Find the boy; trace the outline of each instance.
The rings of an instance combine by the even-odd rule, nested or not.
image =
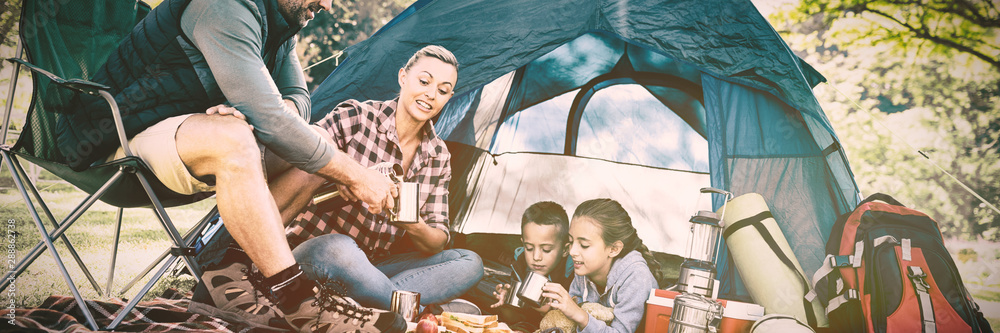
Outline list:
[[[545,201],[532,204],[522,215],[521,228],[522,234],[521,238],[523,246],[514,250],[515,261],[513,267],[517,276],[525,278],[530,270],[547,276],[550,281],[558,283],[568,288],[573,279],[572,260],[568,258],[568,239],[569,221],[565,208],[554,202]],[[508,292],[514,292],[509,284],[498,284],[494,293],[498,300],[491,308],[497,308],[499,319],[504,322],[514,323],[518,326],[527,325],[531,327],[530,331],[535,330],[542,317],[551,307],[547,304],[535,309],[526,304],[519,308],[504,305],[503,299]]]

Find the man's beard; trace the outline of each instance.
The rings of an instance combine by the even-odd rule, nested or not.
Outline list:
[[[309,15],[311,11],[308,6],[304,6],[300,3],[296,3],[294,4],[290,4],[286,11],[288,14],[285,18],[291,23],[295,23],[304,28],[310,19]]]

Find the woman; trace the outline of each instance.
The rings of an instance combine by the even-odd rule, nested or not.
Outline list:
[[[473,252],[462,249],[444,249],[450,239],[448,212],[448,185],[451,177],[450,156],[444,142],[434,131],[431,119],[439,114],[454,93],[458,64],[453,54],[443,47],[431,45],[418,50],[398,72],[399,96],[393,100],[360,102],[353,99],[343,102],[316,124],[322,134],[363,165],[368,167],[387,162],[402,165],[404,172],[403,181],[419,183],[419,220],[415,223],[391,223],[385,214],[374,214],[345,187],[339,187],[341,197],[334,199],[321,210],[312,202],[287,228],[290,244],[300,244],[292,251],[307,276],[347,294],[365,306],[388,309],[393,289],[420,292],[422,304],[440,304],[455,298],[472,288],[483,275],[482,260]],[[325,180],[302,172],[300,186],[286,187],[302,192],[294,200],[307,200]]]

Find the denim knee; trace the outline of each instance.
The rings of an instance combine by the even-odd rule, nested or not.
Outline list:
[[[481,280],[484,274],[484,266],[481,257],[473,251],[465,249],[450,249],[446,251],[452,251],[459,256],[454,260],[462,264],[463,269],[459,270],[468,273],[467,279],[471,282],[470,285],[473,285],[477,283]]]
[[[304,242],[292,251],[297,262],[301,264],[314,264],[318,262],[322,262],[324,266],[341,267],[349,267],[357,263],[358,259],[367,262],[367,257],[350,236],[339,234],[329,234],[310,239]]]

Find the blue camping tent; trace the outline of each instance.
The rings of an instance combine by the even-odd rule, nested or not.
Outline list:
[[[461,63],[457,93],[437,119],[435,129],[448,143],[454,158],[450,200],[453,229],[462,233],[519,233],[520,215],[527,206],[539,200],[553,200],[572,210],[579,202],[596,197],[610,197],[621,202],[630,213],[645,243],[655,251],[684,255],[688,234],[688,218],[699,209],[708,209],[708,199],[699,200],[698,189],[709,185],[739,194],[754,192],[763,194],[808,277],[819,267],[829,230],[838,215],[852,210],[860,195],[836,135],[810,89],[825,79],[795,55],[749,1],[689,0],[419,0],[367,40],[346,49],[347,58],[313,93],[313,120],[318,119],[344,99],[392,99],[398,91],[396,72],[411,54],[424,45],[437,43],[453,51]],[[745,293],[723,250],[719,271],[723,296],[744,299]],[[717,196],[710,205],[718,208],[724,199]]]

